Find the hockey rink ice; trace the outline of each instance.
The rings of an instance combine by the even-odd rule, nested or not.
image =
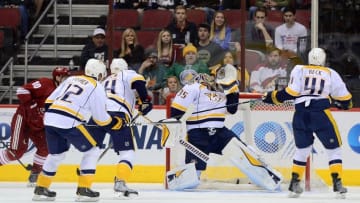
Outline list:
[[[194,191],[189,191],[183,192],[165,190],[162,184],[128,184],[128,186],[138,190],[139,192],[139,196],[133,199],[125,200],[114,197],[113,188],[112,190],[113,184],[107,183],[94,183],[93,188],[101,193],[99,202],[119,202],[140,203],[225,203],[336,203],[360,203],[360,187],[348,187],[348,193],[346,199],[336,199],[334,194],[329,187],[329,189],[324,189],[307,192],[305,191],[300,198],[292,199],[287,197],[288,193],[286,189],[281,192],[270,192],[255,190],[245,187],[240,190],[220,190],[206,189]],[[33,188],[27,188],[25,182],[0,182],[0,203],[9,203],[13,202],[20,203],[33,202],[31,199],[33,195]],[[76,183],[53,183],[51,189],[57,192],[57,196],[55,202],[59,203],[66,202],[75,202],[75,197]]]

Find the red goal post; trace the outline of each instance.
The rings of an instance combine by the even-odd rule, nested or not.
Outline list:
[[[292,158],[295,151],[295,146],[293,138],[291,121],[294,109],[293,103],[290,101],[280,105],[274,105],[266,104],[261,101],[262,94],[250,93],[240,93],[240,97],[238,111],[235,115],[228,115],[225,121],[225,125],[234,132],[244,141],[258,152],[264,160],[274,168],[281,172],[285,180],[285,183],[288,183],[290,179],[292,166]],[[221,156],[210,156],[210,162],[205,173],[203,173],[201,179],[221,182],[228,181],[233,182],[235,178],[238,183],[240,179],[244,179],[244,175],[242,174],[226,160],[221,159]],[[166,150],[166,172],[181,164],[185,164],[182,156],[185,156],[185,150],[180,145]],[[310,169],[310,160],[309,158],[304,179],[305,189],[310,191],[310,178],[315,172]],[[170,105],[172,100],[175,95],[170,95],[167,101],[167,115],[170,116]]]

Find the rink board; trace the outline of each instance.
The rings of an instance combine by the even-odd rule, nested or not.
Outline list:
[[[160,132],[152,126],[139,126],[135,132],[135,138],[137,145],[136,160],[134,164],[134,173],[130,180],[131,182],[162,183],[164,179],[165,169],[165,151],[160,144]],[[360,119],[360,111],[355,111],[348,112],[333,111],[333,115],[338,124],[343,143],[343,153],[344,183],[347,185],[360,185],[360,179],[355,177],[360,177]],[[293,112],[289,111],[276,112],[264,111],[260,111],[252,112],[245,118],[241,109],[236,115],[227,118],[226,125],[230,128],[236,125],[242,124],[244,119],[251,118],[251,126],[248,126],[251,133],[255,133],[262,126],[270,122],[275,123],[282,128],[284,133],[293,133],[288,128],[291,121]],[[72,148],[66,155],[66,159],[62,163],[54,181],[67,182],[77,181],[77,177],[75,172],[81,158],[81,153],[77,152],[74,148]],[[114,164],[118,161],[114,152],[110,150],[99,163],[97,168],[96,181],[103,182],[112,182],[115,172]],[[9,144],[11,118],[16,109],[16,105],[2,105],[0,113],[1,142],[0,149],[4,149],[3,143]],[[29,173],[15,161],[8,165],[0,167],[0,181],[25,181]],[[318,148],[314,160],[316,168],[316,173],[323,178],[325,182],[330,183],[326,152],[322,148]],[[225,164],[222,166],[215,166],[210,162],[208,170],[208,174],[225,174],[221,178],[228,179],[244,176],[237,169]],[[166,112],[165,107],[157,107],[147,116],[155,121],[165,118]],[[26,164],[32,162],[32,156],[35,150],[31,144],[28,151],[21,160]],[[231,173],[228,172],[230,167]]]

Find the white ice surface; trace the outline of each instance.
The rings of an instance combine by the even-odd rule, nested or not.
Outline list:
[[[332,189],[306,192],[303,193],[300,198],[292,199],[287,197],[288,193],[286,190],[279,192],[270,192],[255,190],[245,187],[240,190],[207,190],[181,192],[165,190],[162,184],[128,184],[129,187],[139,190],[139,198],[128,200],[120,200],[114,197],[113,188],[112,190],[113,184],[105,183],[94,183],[93,189],[101,193],[99,202],[119,202],[140,203],[225,203],[336,203],[360,203],[360,187],[348,187],[349,192],[348,193],[346,199],[336,199],[334,193],[330,190]],[[0,203],[19,203],[32,202],[33,188],[27,188],[25,182],[0,182]],[[76,183],[52,183],[51,190],[57,191],[57,196],[55,202],[59,203],[66,202],[75,202]]]

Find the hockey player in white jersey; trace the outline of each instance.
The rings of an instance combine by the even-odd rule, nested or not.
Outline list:
[[[251,156],[248,152],[247,146],[238,138],[236,134],[227,128],[224,124],[226,113],[235,114],[238,108],[239,94],[238,82],[236,81],[237,71],[235,67],[231,65],[226,65],[217,71],[216,80],[211,76],[202,73],[195,76],[193,84],[187,84],[178,92],[171,105],[171,117],[180,117],[186,112],[189,106],[194,105],[194,111],[199,113],[194,113],[186,120],[187,134],[187,138],[188,142],[206,154],[213,153],[219,154],[225,156],[237,167],[251,179],[253,183],[268,190],[276,190],[281,181],[281,177],[272,173],[255,158]],[[206,169],[207,163],[195,154],[186,150],[185,164],[195,163],[197,174],[199,178],[202,171]],[[191,187],[195,187],[198,181],[182,186],[180,174],[178,182],[180,186],[174,185],[173,189],[185,189]],[[175,178],[171,177],[172,181]]]
[[[138,109],[141,115],[146,115],[152,108],[151,98],[148,96],[146,88],[146,82],[143,76],[138,74],[132,70],[128,70],[128,66],[125,60],[121,58],[114,58],[110,67],[112,74],[107,77],[103,83],[105,88],[106,92],[108,98],[106,102],[107,110],[110,115],[119,117],[130,123],[134,115],[135,106],[137,101],[139,106]],[[133,163],[135,151],[135,144],[131,127],[125,125],[119,130],[114,130],[109,132],[113,144],[113,148],[119,159],[116,168],[114,190],[117,196],[126,198],[138,195],[138,192],[127,187],[126,184],[131,174],[133,167]]]
[[[99,193],[90,189],[95,173],[96,165],[100,152],[99,148],[102,144],[104,136],[90,131],[84,123],[88,122],[90,118],[100,127],[102,127],[108,131],[119,129],[122,125],[122,120],[116,116],[112,117],[108,114],[105,107],[106,95],[103,86],[99,83],[106,75],[106,68],[104,62],[94,59],[89,59],[85,67],[85,75],[79,76],[71,76],[60,85],[47,99],[45,103],[46,107],[44,122],[49,153],[44,164],[43,169],[38,178],[33,197],[33,201],[54,201],[57,193],[49,190],[52,180],[56,173],[59,165],[65,157],[65,153],[69,150],[71,144],[78,150],[84,153],[80,165],[80,172],[76,194],[77,194],[77,201],[97,201],[99,198]]]
[[[352,108],[352,96],[347,89],[345,84],[337,72],[330,68],[325,67],[326,55],[323,49],[319,48],[313,48],[308,55],[308,61],[309,65],[299,65],[295,66],[291,73],[289,85],[283,90],[268,92],[263,99],[264,103],[279,104],[286,100],[295,99],[295,112],[293,118],[293,129],[296,151],[293,160],[292,179],[289,187],[290,193],[289,197],[297,197],[304,191],[300,186],[300,182],[304,173],[307,158],[310,154],[314,140],[313,134],[314,132],[327,151],[328,155],[329,165],[333,186],[333,190],[340,197],[344,197],[347,190],[342,184],[342,164],[341,147],[342,143],[339,131],[336,123],[329,110],[332,101],[339,109],[346,110]]]

